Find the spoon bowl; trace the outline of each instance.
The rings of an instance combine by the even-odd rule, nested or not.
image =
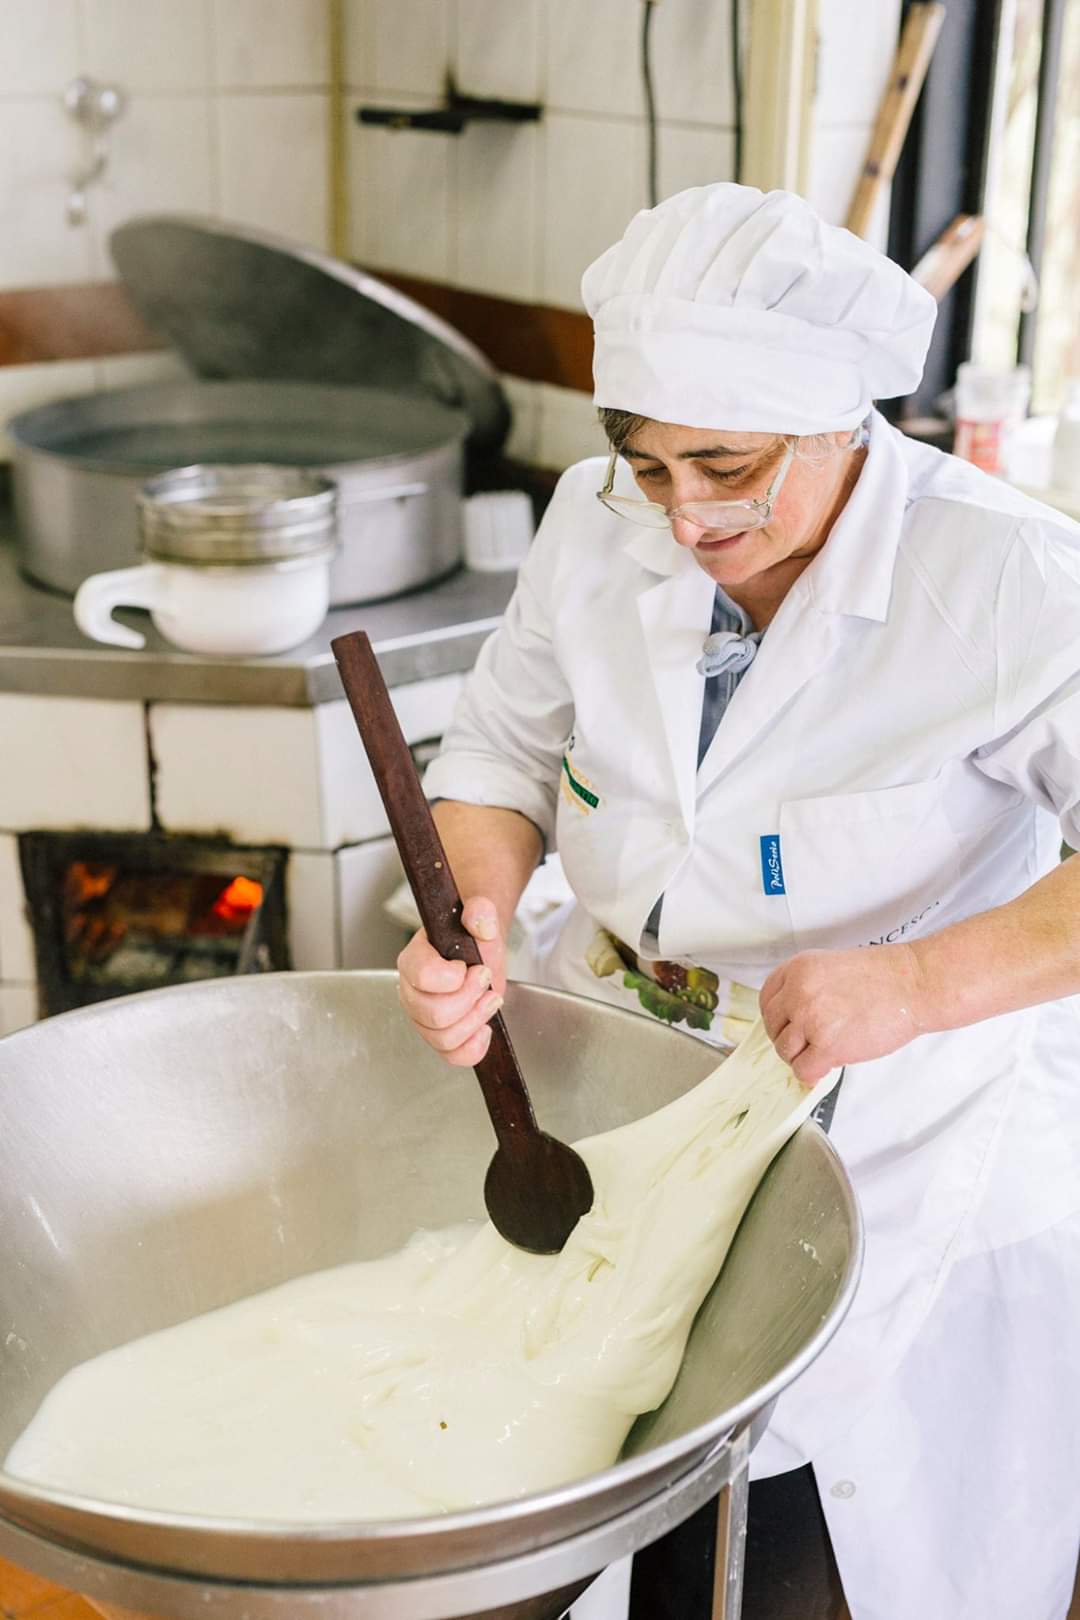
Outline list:
[[[502,1236],[517,1247],[539,1254],[560,1252],[580,1218],[590,1210],[595,1199],[590,1173],[577,1151],[544,1131],[526,1132],[512,1145],[500,1144],[488,1168],[484,1186],[484,1199],[495,1225]],[[542,1189],[542,1205],[538,1209],[535,1189]]]

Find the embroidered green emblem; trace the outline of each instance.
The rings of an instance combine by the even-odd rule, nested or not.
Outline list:
[[[564,755],[562,759],[562,766],[571,790],[586,804],[592,809],[596,809],[600,801],[598,796],[577,779],[571,768],[568,757]]]

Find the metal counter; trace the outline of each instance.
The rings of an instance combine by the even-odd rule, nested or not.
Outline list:
[[[343,696],[337,670],[329,648],[332,637],[361,627],[369,633],[389,687],[397,686],[440,675],[467,671],[504,611],[516,582],[513,572],[481,573],[461,569],[440,583],[392,601],[332,611],[315,637],[292,651],[272,657],[253,659],[211,658],[177,652],[154,630],[147,613],[124,610],[117,616],[147,636],[145,651],[125,651],[89,641],[76,629],[69,599],[32,584],[17,571],[9,510],[0,510],[0,692],[144,701],[308,707]]]

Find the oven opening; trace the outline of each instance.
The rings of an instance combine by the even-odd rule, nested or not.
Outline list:
[[[31,833],[20,839],[26,893],[34,928],[43,1011],[52,1013],[144,989],[288,966],[285,939],[281,851],[239,848],[222,843],[147,835],[91,835]]]

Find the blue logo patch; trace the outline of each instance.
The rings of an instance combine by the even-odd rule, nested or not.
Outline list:
[[[763,890],[766,895],[781,895],[786,893],[782,863],[779,833],[760,836],[760,850]]]

